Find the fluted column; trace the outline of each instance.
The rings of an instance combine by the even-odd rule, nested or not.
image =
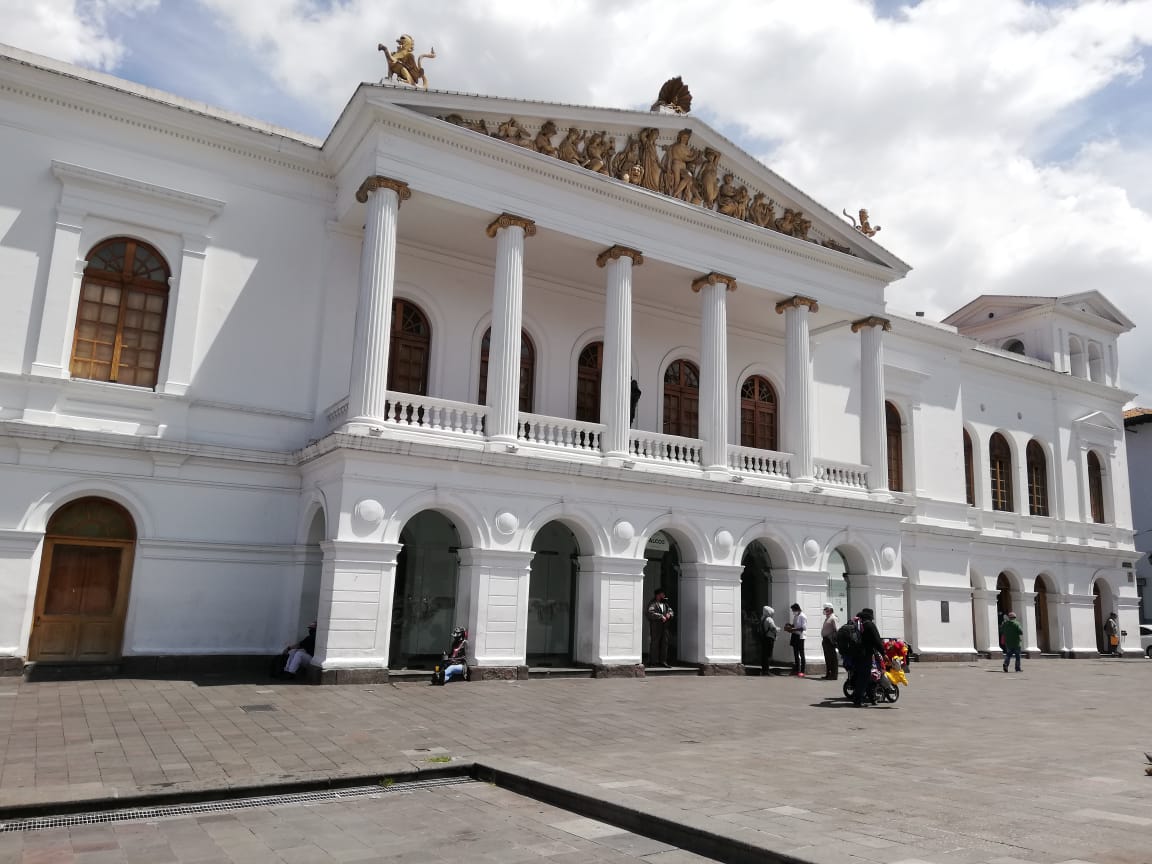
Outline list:
[[[630,421],[632,267],[643,264],[643,256],[639,251],[615,244],[600,254],[596,260],[598,266],[606,268],[606,293],[603,366],[601,384],[600,419],[605,428],[600,445],[605,455],[615,457],[627,456]]]
[[[726,294],[737,287],[733,277],[712,272],[693,281],[692,290],[702,295],[701,326],[701,371],[699,415],[699,433],[703,441],[703,463],[706,470],[727,470],[728,411]]]
[[[491,440],[512,443],[516,442],[519,399],[523,280],[523,259],[524,237],[536,234],[535,222],[505,212],[487,227],[488,236],[496,238],[497,244],[487,385],[487,434]]]
[[[819,306],[814,299],[797,295],[776,304],[776,311],[785,315],[786,335],[785,393],[783,403],[782,443],[784,451],[791,453],[790,473],[793,480],[810,481],[814,473],[813,458],[812,377],[810,357],[809,312],[817,313]]]
[[[367,205],[359,280],[359,291],[354,333],[348,409],[349,424],[381,421],[386,415],[388,364],[389,356],[396,248],[397,219],[400,202],[411,197],[410,189],[404,182],[380,176],[366,178],[356,194],[357,200]]]
[[[860,333],[861,367],[860,437],[861,459],[868,468],[868,487],[870,491],[888,490],[886,414],[884,408],[885,392],[882,333],[891,329],[890,320],[877,316],[871,316],[854,322],[851,326],[852,332]]]

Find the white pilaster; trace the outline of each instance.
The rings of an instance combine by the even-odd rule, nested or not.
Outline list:
[[[728,414],[726,293],[736,287],[734,278],[713,272],[692,282],[692,289],[702,296],[701,323],[701,377],[699,415],[700,433],[703,440],[703,459],[705,471],[727,471]]]
[[[639,665],[642,661],[642,618],[645,601],[643,593],[644,559],[583,556],[579,559],[579,581],[577,593],[576,656],[578,662],[601,666]]]
[[[743,567],[731,565],[684,563],[682,567],[679,589],[679,660],[704,665],[717,664],[732,665],[741,663],[741,626],[740,581]]]
[[[811,481],[814,472],[813,459],[812,375],[810,357],[809,312],[818,312],[818,303],[813,299],[797,295],[776,304],[776,312],[785,314],[786,336],[785,391],[783,400],[782,445],[784,451],[792,454],[790,468],[792,479],[802,481]]]
[[[458,597],[465,597],[464,606],[469,637],[469,661],[480,667],[512,667],[526,665],[527,626],[529,583],[533,553],[469,548],[459,550],[460,561]]]
[[[854,322],[851,326],[852,331],[860,334],[861,365],[860,440],[862,460],[868,467],[868,487],[871,492],[888,490],[887,441],[882,333],[892,328],[888,320],[877,316],[871,316]]]
[[[628,452],[630,419],[632,268],[643,263],[641,252],[615,244],[597,257],[597,265],[606,268],[606,293],[603,366],[601,384],[600,421],[605,426],[600,445],[605,455],[611,457],[626,457]]]
[[[384,419],[386,412],[389,350],[390,346],[398,213],[400,202],[409,198],[411,193],[406,183],[374,175],[365,180],[356,194],[357,200],[367,204],[367,209],[359,279],[359,294],[353,342],[348,411],[349,426],[371,424]]]
[[[317,639],[314,664],[326,670],[383,669],[388,666],[397,555],[402,547],[398,544],[348,541],[325,541],[320,544],[323,558],[318,616]]]
[[[535,223],[531,220],[505,213],[492,222],[487,229],[488,235],[497,239],[487,386],[487,433],[490,440],[507,443],[516,442],[518,421],[522,315],[524,238],[535,234]]]

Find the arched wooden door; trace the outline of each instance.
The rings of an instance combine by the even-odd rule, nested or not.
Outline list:
[[[678,360],[669,364],[664,374],[664,402],[663,433],[672,435],[693,438],[698,437],[699,375],[699,368],[693,363],[686,360]]]
[[[124,622],[127,609],[136,534],[133,518],[120,505],[102,498],[90,497],[71,502],[56,512],[48,522],[37,591],[35,615],[28,656],[32,660],[59,662],[106,662],[118,659],[121,654]]]

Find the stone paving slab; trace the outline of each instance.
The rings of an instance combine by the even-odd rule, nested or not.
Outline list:
[[[855,710],[839,699],[839,683],[812,679],[738,677],[461,683],[442,688],[411,684],[319,688],[281,684],[199,684],[188,681],[136,680],[42,683],[0,680],[0,805],[372,774],[438,764],[441,758],[495,762],[563,783],[583,784],[637,808],[669,808],[724,833],[752,832],[772,848],[813,861],[956,864],[1017,860],[1038,864],[1059,864],[1075,859],[1099,864],[1152,863],[1152,778],[1143,775],[1144,750],[1152,751],[1152,661],[1103,659],[1082,661],[1026,660],[1024,673],[1002,673],[998,663],[914,664],[899,704]],[[243,710],[252,705],[272,705],[273,711]]]

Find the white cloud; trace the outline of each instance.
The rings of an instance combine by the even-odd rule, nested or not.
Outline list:
[[[0,38],[17,47],[100,70],[113,70],[123,57],[122,43],[108,33],[108,18],[113,13],[130,14],[155,6],[160,0],[0,0],[0,21],[5,22]]]

